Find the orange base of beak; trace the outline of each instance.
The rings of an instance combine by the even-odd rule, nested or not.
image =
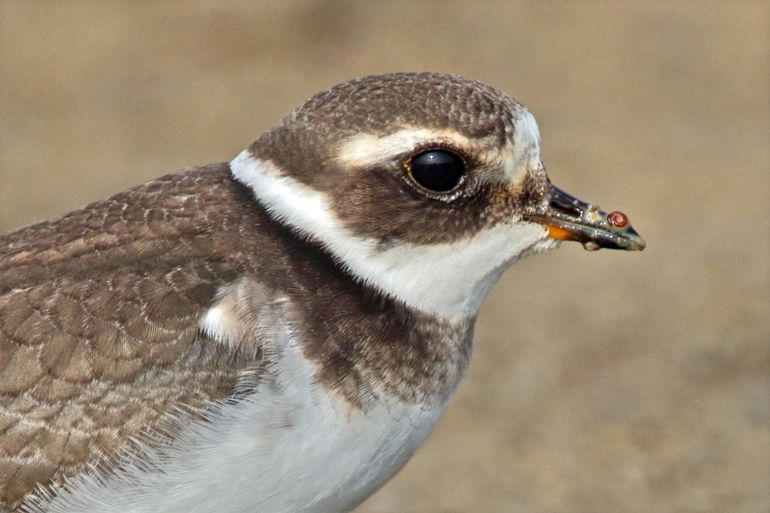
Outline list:
[[[549,237],[559,240],[574,240],[574,234],[566,229],[553,225],[549,224],[545,225],[548,230]]]

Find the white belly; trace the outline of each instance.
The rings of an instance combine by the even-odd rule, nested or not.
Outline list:
[[[235,403],[218,405],[206,422],[191,422],[170,447],[163,450],[149,449],[117,474],[106,479],[84,474],[73,479],[54,498],[38,498],[25,504],[32,512],[63,513],[292,513],[304,512],[337,513],[351,510],[382,485],[402,467],[431,430],[446,404],[427,406],[407,405],[390,398],[383,398],[364,413],[314,382],[312,368],[295,347],[288,347],[255,393]]]

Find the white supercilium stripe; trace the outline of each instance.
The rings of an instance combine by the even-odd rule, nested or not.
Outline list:
[[[411,128],[406,128],[385,136],[379,136],[372,134],[362,133],[351,137],[342,144],[339,153],[339,159],[342,164],[349,167],[364,167],[379,164],[396,155],[411,151],[419,145],[429,141],[434,144],[444,144],[459,148],[466,148],[470,146],[470,141],[459,133],[449,130],[434,130]]]

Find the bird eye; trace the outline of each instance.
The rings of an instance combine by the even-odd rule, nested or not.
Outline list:
[[[441,149],[434,149],[416,155],[406,162],[406,167],[412,177],[419,185],[432,192],[447,192],[457,187],[465,174],[465,165],[463,159],[453,152]]]

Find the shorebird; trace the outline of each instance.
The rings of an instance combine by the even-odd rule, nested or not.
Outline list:
[[[520,258],[555,248],[563,240],[577,240],[587,248],[644,249],[644,243],[621,212],[607,213],[552,186],[541,161],[539,131],[533,116],[510,96],[481,83],[442,73],[405,73],[359,78],[314,95],[230,162],[192,168],[157,179],[65,215],[0,235],[0,510],[34,513],[348,512],[388,481],[408,461],[442,414],[469,362],[475,318],[485,296],[507,266]]]

